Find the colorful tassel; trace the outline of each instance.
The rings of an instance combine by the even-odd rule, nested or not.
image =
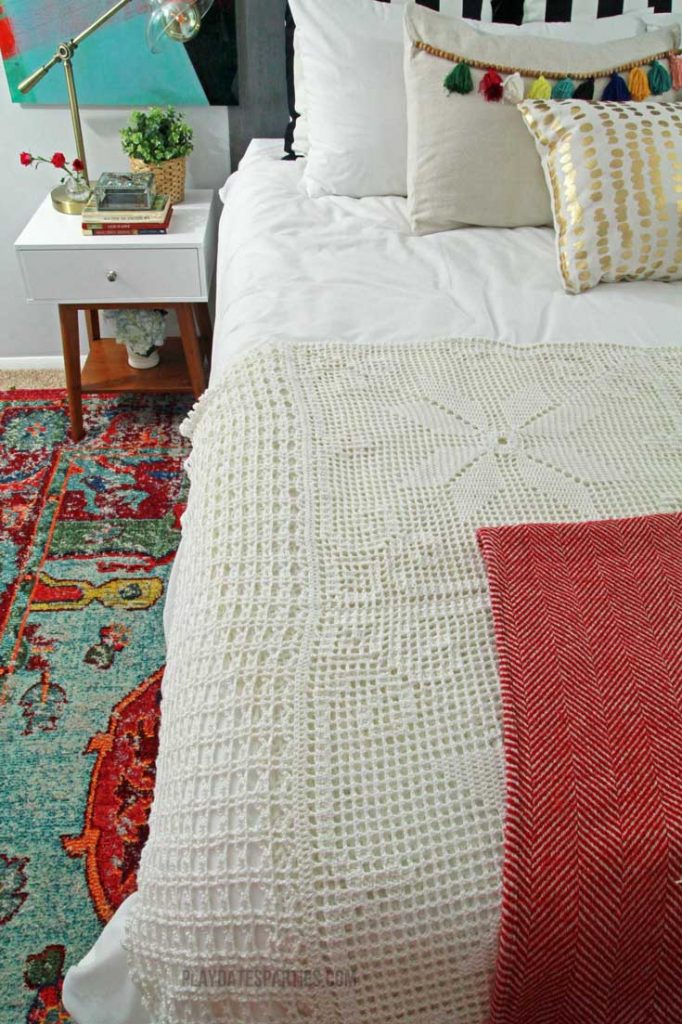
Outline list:
[[[594,78],[589,78],[579,83],[574,92],[573,98],[583,100],[592,100],[594,96],[594,89],[595,85]]]
[[[444,86],[450,93],[467,94],[473,91],[473,82],[469,64],[460,61],[449,73],[444,80]]]
[[[571,78],[565,77],[556,82],[552,89],[551,98],[555,100],[569,99],[574,96],[575,86]]]
[[[630,94],[625,81],[619,74],[613,73],[604,90],[602,96],[602,101],[607,101],[624,102],[630,100]]]
[[[479,85],[479,92],[483,94],[486,100],[490,102],[498,102],[502,99],[503,93],[503,84],[500,75],[492,69],[489,69],[483,77]]]
[[[631,70],[629,77],[628,86],[632,99],[638,101],[644,100],[651,95],[647,73],[642,67],[637,67]]]
[[[505,102],[516,105],[523,101],[524,97],[524,84],[523,79],[519,72],[512,73],[504,80],[503,87],[503,98]]]
[[[661,64],[657,61],[653,61],[649,69],[648,76],[649,86],[652,94],[659,95],[670,90],[672,86],[671,76],[668,70]]]
[[[676,90],[682,89],[682,55],[669,54],[668,59],[671,73],[672,87]]]
[[[552,87],[545,77],[542,75],[532,83],[528,96],[532,99],[551,99]]]

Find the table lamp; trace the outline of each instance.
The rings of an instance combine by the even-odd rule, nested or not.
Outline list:
[[[56,64],[61,62],[64,70],[77,155],[83,165],[83,177],[89,182],[88,170],[72,63],[72,59],[79,45],[133,0],[120,0],[98,18],[88,27],[73,38],[60,44],[52,58],[37,69],[17,86],[20,92],[27,95]],[[146,28],[147,43],[152,53],[158,53],[165,38],[183,43],[192,39],[200,30],[203,18],[212,5],[213,0],[148,0],[151,9]],[[53,190],[52,197],[55,208],[65,213],[78,213],[84,205],[83,201],[73,200],[63,185]]]

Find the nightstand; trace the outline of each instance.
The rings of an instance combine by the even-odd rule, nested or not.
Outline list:
[[[198,398],[205,388],[212,328],[207,304],[214,274],[218,218],[218,199],[211,190],[188,191],[185,202],[176,206],[167,235],[83,236],[79,218],[54,211],[49,194],[15,243],[29,302],[50,302],[58,304],[72,432],[75,441],[83,437],[82,392],[191,392]],[[175,310],[181,338],[166,339],[158,367],[139,371],[128,366],[125,346],[100,336],[98,311],[136,306]],[[78,310],[84,311],[91,350],[81,371]]]

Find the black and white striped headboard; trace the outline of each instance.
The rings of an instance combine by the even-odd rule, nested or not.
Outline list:
[[[455,17],[462,17],[480,21],[484,0],[415,0],[421,5],[441,13]],[[506,0],[492,0],[493,20],[503,21],[508,20],[503,16]],[[380,0],[389,4],[392,0]]]
[[[583,19],[611,17],[625,13],[647,10],[646,0],[508,0],[514,7],[514,20],[556,22],[564,22]],[[673,0],[662,0],[670,4]]]

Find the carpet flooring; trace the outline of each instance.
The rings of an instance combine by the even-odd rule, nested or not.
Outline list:
[[[0,370],[0,391],[15,389],[28,389],[32,390],[53,389],[63,389],[65,385],[65,378],[63,369],[36,369],[34,370]]]

